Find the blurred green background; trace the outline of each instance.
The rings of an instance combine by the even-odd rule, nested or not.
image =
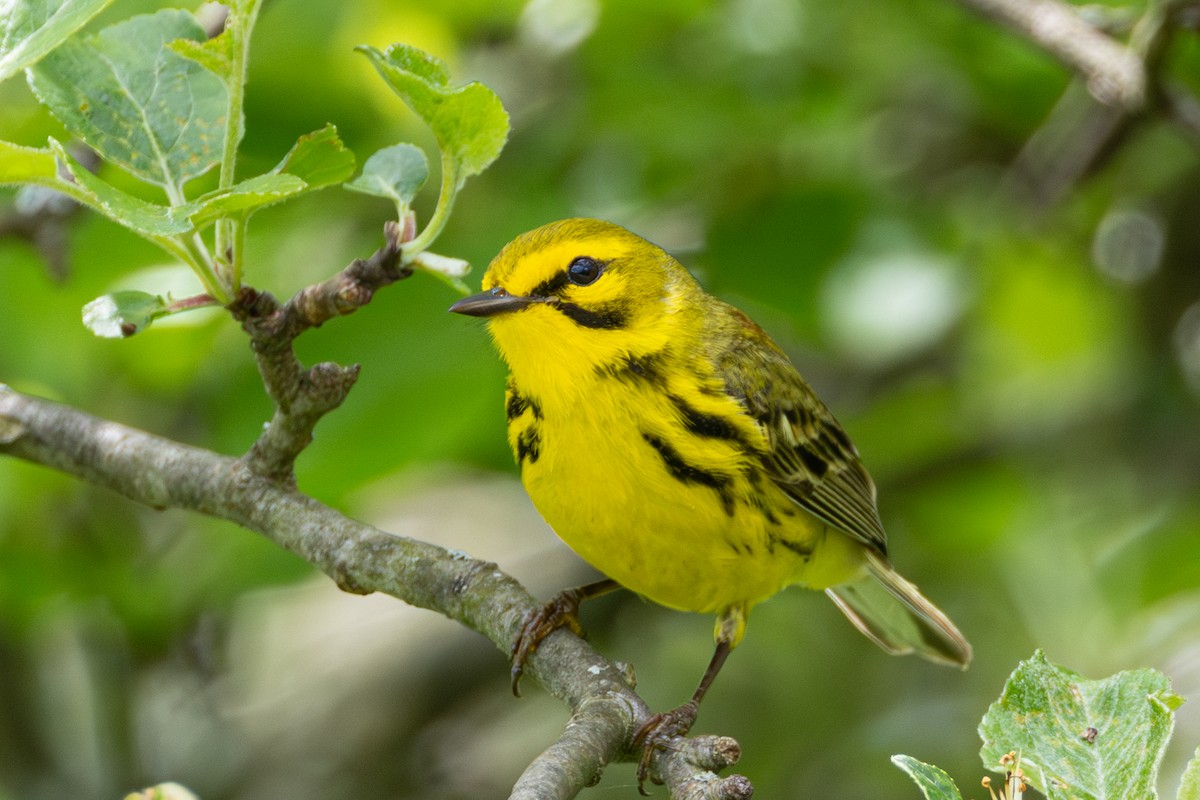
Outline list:
[[[980,795],[977,722],[1017,662],[1041,646],[1051,659],[1092,677],[1146,665],[1164,669],[1187,698],[1162,777],[1168,793],[1200,738],[1200,174],[1194,144],[1165,123],[1142,124],[1100,171],[1054,204],[1039,203],[1010,168],[1072,81],[1051,59],[949,0],[820,3],[795,0],[510,0],[310,2],[270,0],[256,28],[247,100],[246,174],[273,166],[297,136],[332,121],[360,159],[397,140],[431,141],[352,46],[405,41],[447,58],[457,79],[481,79],[499,93],[513,117],[513,136],[496,165],[468,185],[437,251],[483,266],[513,235],[556,218],[585,214],[619,221],[679,255],[713,292],[743,307],[775,336],[843,422],[876,477],[896,564],[956,619],[977,649],[966,674],[887,656],[853,631],[824,598],[795,589],[756,609],[748,634],[705,702],[696,731],[732,734],[744,746],[743,770],[763,797],[914,798],[918,792],[887,758],[903,752],[947,768],[970,797]],[[0,800],[107,798],[166,779],[184,782],[207,800],[358,797],[499,798],[566,720],[565,708],[530,683],[522,700],[509,696],[506,659],[479,635],[384,597],[348,597],[298,559],[238,527],[177,512],[155,512],[44,469],[0,458]],[[446,314],[452,290],[420,275],[382,292],[370,307],[301,338],[302,359],[362,363],[362,377],[345,406],[324,420],[298,466],[300,488],[362,520],[494,560],[543,596],[591,575],[540,523],[520,488],[504,439],[501,366],[479,324]],[[0,240],[0,382],[228,455],[244,452],[270,413],[243,333],[222,315],[191,316],[123,342],[93,338],[79,323],[81,305],[116,286],[164,292],[181,278],[155,249],[90,213],[69,220],[69,273],[55,276],[28,241]],[[390,204],[334,189],[258,215],[253,222],[246,280],[283,297],[377,248]],[[711,653],[711,622],[616,594],[584,609],[592,641],[610,657],[633,664],[650,705],[669,708],[689,696]],[[34,146],[60,131],[17,78],[0,85],[0,137]],[[1200,52],[1190,38],[1171,48],[1166,67],[1175,79],[1200,90]],[[632,765],[614,765],[587,797],[635,797]],[[158,6],[128,0],[108,9],[96,26]],[[1081,131],[1060,130],[1057,140],[1068,155]]]

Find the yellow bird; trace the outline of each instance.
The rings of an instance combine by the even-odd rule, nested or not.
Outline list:
[[[514,692],[525,659],[548,632],[566,624],[579,631],[574,614],[580,601],[621,586],[674,610],[717,614],[715,653],[691,701],[647,721],[634,736],[634,746],[644,748],[638,779],[644,779],[652,752],[671,737],[688,732],[701,700],[731,649],[741,642],[750,608],[790,585],[824,591],[859,630],[889,653],[916,653],[931,660],[966,667],[971,647],[949,619],[891,567],[874,485],[845,432],[777,345],[741,311],[707,294],[679,262],[657,246],[610,222],[569,218],[518,236],[496,256],[483,278],[483,292],[457,302],[450,311],[487,318],[489,331],[510,370],[506,399],[508,435],[524,485],[545,520],[571,548],[610,579],[565,592],[527,623],[514,651]]]

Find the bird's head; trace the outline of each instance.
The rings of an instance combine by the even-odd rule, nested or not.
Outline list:
[[[568,219],[543,226],[515,238],[493,259],[483,279],[483,292],[457,302],[450,311],[489,319],[489,330],[513,371],[522,373],[524,364],[551,359],[561,364],[565,359],[591,369],[624,357],[661,349],[687,314],[701,313],[692,300],[700,291],[686,269],[662,249],[615,224],[589,219]]]

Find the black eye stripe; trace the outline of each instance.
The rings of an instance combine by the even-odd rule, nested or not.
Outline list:
[[[565,270],[558,273],[553,277],[534,287],[530,293],[531,297],[540,297],[544,298],[559,294],[568,282],[568,277]]]

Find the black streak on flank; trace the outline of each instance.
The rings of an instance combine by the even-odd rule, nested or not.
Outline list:
[[[767,519],[772,526],[779,526],[779,519],[771,509],[764,503],[760,501],[757,505],[760,511]]]
[[[782,545],[796,554],[806,561],[811,557],[814,549],[810,546],[804,546],[786,539],[773,537],[775,541]]]
[[[534,419],[542,419],[542,412],[539,403],[533,398],[520,394],[515,388],[510,385],[509,390],[509,397],[506,406],[506,418],[510,423],[524,414],[528,410],[532,411]]]
[[[610,306],[604,306],[594,309],[588,309],[575,304],[559,301],[549,305],[581,326],[592,329],[605,329],[610,330],[623,328],[627,325],[628,319],[627,314],[618,308]]]
[[[666,378],[661,368],[664,359],[662,353],[650,353],[643,355],[626,354],[616,365],[603,365],[596,368],[597,374],[602,377],[611,377],[631,383],[645,383],[655,387],[666,387]]]
[[[733,516],[735,509],[735,502],[730,488],[731,478],[720,473],[711,472],[687,463],[671,445],[656,436],[643,432],[642,436],[660,455],[669,474],[681,482],[699,484],[713,488],[719,495],[724,509],[728,516]]]
[[[679,412],[687,430],[699,436],[745,443],[741,434],[736,427],[728,420],[718,416],[703,413],[693,408],[678,396],[671,395],[670,399]]]
[[[539,429],[536,425],[532,425],[519,434],[517,444],[517,459],[523,465],[527,458],[530,463],[534,463],[539,459],[541,446]]]

